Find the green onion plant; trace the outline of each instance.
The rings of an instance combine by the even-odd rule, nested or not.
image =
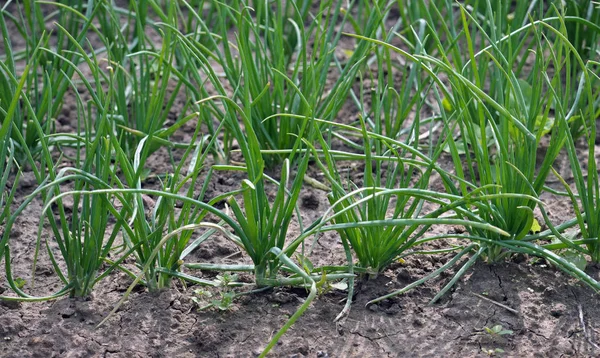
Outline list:
[[[123,237],[126,247],[133,252],[138,268],[144,272],[145,283],[149,290],[157,290],[170,287],[171,277],[181,277],[196,282],[191,276],[185,276],[180,269],[187,254],[205,240],[216,229],[211,229],[206,233],[194,239],[190,244],[194,230],[184,230],[179,233],[178,228],[194,226],[200,227],[203,219],[208,212],[189,201],[178,201],[177,197],[161,196],[161,193],[171,193],[198,201],[202,201],[211,179],[213,170],[209,169],[202,185],[200,179],[206,157],[209,151],[204,149],[213,145],[216,137],[208,144],[203,143],[206,137],[198,138],[200,126],[198,126],[189,145],[178,164],[174,166],[172,174],[167,174],[162,181],[162,187],[157,193],[155,202],[143,188],[141,180],[150,151],[149,137],[142,139],[135,154],[133,164],[129,161],[126,153],[122,152],[117,155],[126,179],[127,187],[139,189],[138,191],[121,193],[126,200],[133,204],[124,216],[128,218],[131,228],[131,232],[124,232]],[[213,205],[220,200],[224,199],[224,195],[212,199],[207,205]],[[171,239],[163,243],[164,233],[173,233]]]
[[[356,278],[380,274],[394,262],[409,255],[456,252],[447,263],[407,286],[371,301],[376,302],[404,292],[458,265],[457,272],[433,299],[437,300],[480,259],[496,264],[517,253],[539,256],[599,291],[600,284],[575,262],[572,253],[600,263],[600,198],[595,148],[600,104],[600,10],[592,0],[510,2],[497,0],[385,1],[284,1],[138,0],[121,7],[110,1],[10,1],[0,6],[0,181],[0,252],[9,285],[17,297],[0,296],[2,300],[32,301],[89,296],[97,283],[118,269],[133,280],[113,314],[139,283],[151,291],[172,287],[174,279],[217,287],[224,283],[195,277],[193,270],[252,271],[257,289],[228,292],[230,298],[280,285],[305,288],[306,300],[266,345],[262,357],[333,281],[346,280],[349,296],[338,320],[349,313]],[[35,285],[35,266],[46,255],[63,287],[43,298],[28,294],[13,272],[10,237],[14,223],[34,199],[42,202],[30,284]],[[217,233],[234,242],[249,256],[252,264],[230,265],[189,262],[189,254]],[[305,227],[297,202],[305,184],[317,182],[307,176],[311,164],[323,171],[330,205],[320,218]],[[329,230],[340,234],[347,265],[313,267],[307,240]],[[576,218],[559,223],[552,222],[540,197],[545,190],[571,198]],[[549,187],[547,181],[557,157],[564,149],[571,163],[576,191],[564,182],[564,193]],[[239,171],[244,177],[238,188],[209,200],[205,197],[215,172]],[[68,96],[75,100],[73,132],[57,133],[57,119]],[[157,187],[146,181],[154,154],[168,153],[171,168],[156,175]],[[39,186],[16,205],[14,200],[23,171],[31,170]],[[429,229],[437,225],[464,226],[466,233],[429,235]],[[583,136],[587,145],[588,173],[579,162],[576,142]],[[423,244],[450,237],[454,245],[430,252]],[[538,211],[549,229],[537,234],[530,233]],[[355,177],[343,170],[347,162],[358,163],[361,172]],[[343,106],[359,113],[355,119],[339,118]],[[580,236],[569,235],[564,230],[578,225]],[[439,163],[442,157],[450,157],[451,170]],[[300,234],[291,238],[292,226],[297,224]],[[227,282],[228,287],[248,286],[238,282]],[[184,140],[173,141],[175,135],[185,134]]]
[[[469,210],[477,216],[470,218],[490,224],[509,234],[507,238],[497,232],[466,225],[469,239],[478,245],[475,253],[452,280],[433,300],[438,299],[480,256],[490,262],[501,260],[512,252],[525,252],[541,256],[598,289],[598,283],[583,272],[549,250],[528,241],[527,236],[534,220],[533,209],[537,207],[544,211],[539,197],[554,160],[565,143],[569,111],[560,113],[551,111],[559,100],[565,109],[580,105],[572,100],[571,85],[565,84],[561,72],[571,49],[560,24],[556,28],[553,21],[542,20],[527,24],[521,31],[529,31],[533,37],[527,46],[521,48],[533,53],[536,59],[529,74],[516,66],[521,58],[515,52],[501,50],[510,36],[504,36],[500,26],[491,27],[495,30],[489,33],[465,9],[461,7],[462,35],[467,56],[464,60],[464,66],[457,66],[456,57],[445,56],[442,41],[431,31],[433,41],[442,55],[438,58],[429,55],[411,54],[386,42],[370,39],[374,43],[392,50],[421,65],[436,82],[437,100],[445,127],[458,129],[460,141],[448,135],[447,145],[454,163],[457,179],[454,185],[447,185],[448,192],[466,199],[476,193],[480,197],[464,206],[464,211],[455,211],[460,218]],[[550,130],[550,141],[540,165],[537,160],[540,142]],[[488,1],[487,20],[490,24],[498,21]],[[437,74],[443,72],[448,76],[449,87]],[[476,52],[475,43],[484,48]],[[565,116],[556,120],[552,116]],[[546,50],[552,56],[544,56]],[[393,293],[402,293],[405,289]]]
[[[39,137],[42,150],[39,170],[36,175],[47,172],[46,177],[40,180],[40,185],[13,214],[10,219],[13,223],[15,218],[34,197],[41,196],[45,204],[41,214],[36,250],[34,257],[33,272],[43,243],[47,253],[58,276],[65,284],[64,288],[50,297],[56,297],[68,293],[72,296],[86,296],[90,294],[94,284],[108,273],[111,269],[106,270],[102,275],[99,271],[117,235],[124,223],[118,214],[111,196],[97,196],[81,195],[80,191],[111,187],[115,177],[112,164],[112,152],[115,141],[109,124],[107,108],[112,98],[112,92],[96,91],[86,110],[73,82],[69,81],[72,90],[76,93],[78,126],[82,134],[66,135],[67,139],[45,134],[29,97],[25,95],[22,98],[27,114],[33,118],[31,122]],[[51,145],[60,146],[62,141],[74,143],[77,153],[73,160],[75,165],[61,170],[56,169],[63,157],[54,158],[51,152]],[[48,297],[33,297],[22,291],[14,282],[11,271],[10,254],[8,248],[5,252],[5,262],[8,282],[15,292],[24,300],[42,300]],[[60,195],[61,185],[70,180],[74,189],[73,202],[69,212]],[[103,81],[111,80],[94,63],[90,57],[82,56],[95,74],[92,80],[99,87]],[[81,74],[81,70],[73,63],[50,49],[42,47],[38,50],[56,56]],[[51,235],[47,236],[43,229],[44,219],[50,224]],[[111,213],[116,219],[116,225],[109,227],[108,223]],[[92,82],[82,79],[88,90],[93,90]],[[50,88],[48,97],[53,98]]]
[[[101,37],[104,43],[108,62],[122,67],[122,71],[116,71],[116,77],[114,81],[116,111],[111,117],[114,126],[120,129],[123,146],[131,159],[141,139],[150,136],[150,154],[163,146],[172,147],[177,146],[185,148],[185,143],[172,143],[168,138],[184,125],[197,117],[193,107],[194,97],[189,98],[177,109],[177,98],[180,98],[186,87],[193,87],[189,80],[189,68],[175,55],[181,49],[175,32],[179,26],[178,17],[178,8],[176,2],[170,2],[162,8],[156,2],[132,2],[129,9],[116,8],[108,3],[100,4],[105,9],[98,14],[99,28],[105,36]],[[157,13],[158,19],[152,19],[148,14],[148,7],[152,7]],[[148,36],[154,33],[160,34],[160,42]],[[178,115],[174,118],[173,111],[177,111]],[[121,25],[125,20],[126,26]]]
[[[596,137],[597,133],[596,122],[598,117],[594,107],[593,97],[600,87],[599,77],[594,70],[596,64],[589,61],[586,65],[589,72],[584,72],[583,88],[581,92],[588,100],[583,102],[589,104],[585,107],[577,109],[583,119],[590,116],[593,124],[586,128],[585,136],[587,147],[587,171],[585,175],[582,161],[578,156],[574,136],[569,132],[567,136],[566,149],[572,169],[575,186],[577,190],[575,194],[563,178],[555,170],[554,173],[564,185],[566,191],[572,201],[578,227],[579,235],[575,236],[557,232],[557,230],[551,230],[561,242],[563,247],[587,256],[595,263],[600,262],[600,244],[599,240],[600,230],[600,216],[599,179],[596,158]],[[557,103],[557,113],[566,113],[569,109]],[[582,58],[575,52],[574,57],[578,58],[580,63],[584,63]]]
[[[375,275],[410,250],[430,225],[422,225],[424,221],[437,218],[440,223],[444,220],[438,217],[446,212],[442,209],[429,213],[423,212],[423,206],[428,200],[432,204],[445,206],[449,203],[448,196],[428,190],[431,176],[434,172],[436,159],[441,153],[441,146],[433,144],[433,136],[429,137],[431,159],[420,153],[420,134],[429,130],[421,127],[420,113],[425,101],[419,96],[415,96],[415,118],[409,121],[406,101],[413,89],[405,84],[396,92],[389,48],[377,49],[378,69],[388,68],[387,75],[380,69],[370,82],[378,84],[367,94],[362,83],[359,98],[362,130],[347,135],[360,135],[365,154],[361,157],[365,164],[360,187],[349,178],[345,180],[339,170],[341,162],[336,160],[323,137],[321,143],[325,157],[325,165],[317,159],[332,186],[328,198],[335,218],[330,221],[337,226],[346,226],[338,231],[345,245],[351,247],[361,267]],[[403,133],[400,147],[395,143],[401,140],[389,140],[386,134],[394,139]],[[367,121],[373,125],[373,132],[367,132]],[[419,86],[416,91],[422,93],[425,89]],[[379,225],[361,225],[368,223],[379,223]],[[414,65],[415,74],[418,66]],[[363,103],[370,103],[369,108]],[[416,82],[421,82],[415,77]]]
[[[80,297],[89,295],[97,282],[108,274],[111,270],[100,271],[122,227],[125,223],[119,213],[115,196],[109,194],[87,195],[80,192],[113,187],[117,179],[112,160],[116,142],[110,123],[108,110],[115,94],[109,90],[107,94],[98,96],[99,103],[95,103],[97,113],[95,117],[90,104],[87,114],[82,113],[83,103],[78,95],[78,117],[85,120],[85,136],[79,139],[77,146],[78,152],[74,167],[68,167],[58,172],[56,176],[50,174],[50,183],[38,189],[45,189],[43,194],[45,203],[43,214],[50,224],[54,241],[47,238],[43,241],[56,273],[70,290],[70,296]],[[60,194],[65,189],[64,184],[66,180],[72,181],[72,205],[68,211]],[[54,253],[53,242],[57,245],[66,269],[65,271]],[[38,239],[38,248],[42,240],[44,220],[40,220]],[[48,166],[49,173],[56,170],[50,160]],[[109,70],[109,76],[113,74],[113,70]],[[56,207],[56,214],[51,208]],[[115,223],[110,223],[111,216]],[[98,72],[99,68],[91,68]],[[54,197],[60,198],[53,202]]]
[[[467,229],[479,246],[475,254],[459,272],[450,285],[480,256],[491,262],[495,262],[514,252],[524,252],[541,256],[597,289],[597,282],[569,262],[546,249],[530,242],[528,235],[534,219],[533,209],[538,207],[546,218],[544,207],[539,198],[554,161],[567,139],[569,117],[577,111],[561,110],[557,107],[573,109],[578,108],[588,114],[594,112],[580,107],[579,101],[571,101],[575,96],[569,83],[569,74],[564,77],[563,72],[570,69],[568,59],[573,49],[566,38],[563,26],[543,20],[526,25],[532,37],[528,50],[534,57],[533,67],[530,72],[515,73],[514,69],[520,58],[500,49],[506,37],[500,32],[487,34],[478,26],[480,37],[474,37],[475,32],[470,31],[469,24],[477,22],[462,9],[463,28],[469,55],[469,59],[462,68],[456,68],[446,58],[443,64],[436,60],[435,64],[447,69],[452,90],[452,104],[457,125],[464,140],[460,144],[466,157],[462,159],[456,142],[450,137],[449,146],[458,176],[480,187],[488,187],[486,194],[498,196],[476,211],[481,219],[510,233],[510,238],[503,238],[489,231]],[[549,133],[550,139],[542,157],[539,150],[543,137]],[[476,39],[488,44],[483,50],[476,52],[473,47]],[[497,91],[493,97],[480,89],[495,86]],[[487,58],[488,66],[477,66],[478,56]],[[458,185],[462,195],[467,195],[471,189],[465,185]],[[488,4],[487,18],[490,23],[495,20]],[[433,299],[439,298],[447,290],[448,286]],[[576,65],[585,68],[581,62]],[[495,244],[504,241],[502,245]]]
[[[298,88],[311,102],[315,102],[314,113],[319,118],[333,119],[341,109],[354,78],[369,50],[368,43],[358,44],[347,61],[339,68],[340,74],[331,87],[327,85],[329,69],[335,66],[337,59],[335,50],[342,33],[336,29],[347,22],[355,2],[349,2],[349,8],[344,7],[341,1],[331,1],[321,2],[316,14],[310,12],[310,2],[274,2],[274,14],[260,1],[255,9],[242,1],[237,1],[232,4],[219,7],[218,12],[223,19],[230,19],[239,31],[234,42],[228,38],[229,21],[220,21],[221,26],[212,32],[212,45],[205,47],[201,42],[191,39],[192,46],[204,52],[206,57],[216,59],[223,69],[223,74],[233,90],[232,98],[238,102],[243,101],[246,86],[251,96],[251,124],[258,138],[261,149],[272,151],[265,157],[267,168],[279,163],[286,157],[276,151],[292,149],[296,142],[296,138],[304,122],[293,117],[281,118],[281,114],[306,116],[308,110],[294,87]],[[368,36],[374,36],[383,16],[380,2],[376,2],[377,11],[372,11],[368,17],[364,31]],[[200,27],[195,33],[211,33],[198,16],[197,22]]]
[[[79,3],[71,7],[58,3],[28,2],[26,6],[15,6],[17,13],[8,13],[10,1],[0,11],[0,29],[2,33],[5,52],[0,71],[0,80],[2,89],[0,93],[0,119],[4,118],[10,99],[17,95],[15,80],[25,80],[24,85],[20,90],[26,92],[36,116],[19,106],[14,109],[12,135],[15,145],[15,155],[20,162],[28,163],[40,157],[43,149],[39,142],[42,135],[53,133],[54,121],[63,106],[62,100],[71,85],[71,81],[76,71],[72,64],[79,64],[82,59],[77,55],[79,47],[86,47],[86,36],[95,30],[92,21],[100,7],[91,8]],[[56,43],[50,44],[50,34],[46,31],[45,24],[47,20],[43,15],[42,6],[57,9],[49,15],[56,19],[53,39]],[[26,48],[13,48],[11,40],[19,36],[24,40]],[[17,29],[16,33],[8,34],[6,21],[11,21]],[[22,70],[16,63],[23,60],[28,64]],[[53,48],[53,51],[39,51],[40,47]],[[37,123],[42,127],[43,133],[38,132]]]

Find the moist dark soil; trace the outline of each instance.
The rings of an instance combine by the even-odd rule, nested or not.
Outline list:
[[[439,302],[430,305],[430,300],[449,282],[459,267],[454,267],[439,277],[402,295],[365,307],[366,302],[408,285],[439,268],[452,258],[452,254],[431,256],[410,256],[375,277],[362,277],[357,280],[351,312],[344,320],[333,322],[344,306],[347,292],[331,290],[318,296],[306,312],[281,339],[269,356],[278,357],[482,357],[493,355],[511,357],[600,357],[600,307],[597,295],[590,289],[543,261],[533,257],[517,256],[503,263],[492,265],[481,263],[475,264]],[[174,281],[172,289],[151,293],[139,285],[124,304],[103,326],[97,327],[121,298],[132,280],[122,272],[114,272],[96,286],[91,296],[85,299],[64,298],[52,301],[20,303],[0,301],[0,357],[256,357],[274,335],[307,297],[305,289],[277,288],[240,297],[226,310],[209,309],[200,311],[192,298],[199,296],[194,291],[201,288]],[[12,257],[11,263],[14,276],[25,279],[24,291],[37,296],[49,295],[63,288],[49,260],[42,252],[32,281],[31,273],[42,203],[37,198],[25,210],[14,225],[9,244]],[[189,258],[189,262],[249,263],[248,259],[234,244],[217,235],[200,246]],[[337,233],[324,233],[314,247],[310,259],[316,265],[345,264],[343,248]],[[328,209],[326,193],[306,184],[299,201],[303,221],[310,224]],[[221,172],[212,179],[207,196],[212,197],[237,189],[242,174]],[[543,197],[553,222],[560,223],[573,216],[568,200],[545,193]],[[74,97],[66,96],[63,111],[57,119],[57,132],[72,132],[76,126]],[[153,155],[148,168],[155,174],[168,172],[170,167],[169,153],[163,148]],[[14,204],[20,203],[38,186],[31,172],[24,172]],[[339,116],[341,122],[352,122],[358,117],[355,108],[348,104]],[[557,163],[557,171],[568,175],[568,161],[564,155]],[[2,269],[0,275],[0,294],[11,294]],[[176,140],[188,139],[196,124],[188,124]],[[361,169],[348,164],[349,175],[360,181]],[[498,325],[512,333],[501,335],[487,331]],[[308,170],[312,178],[324,181],[315,165]],[[212,278],[215,274],[199,271],[188,272],[199,277]],[[598,267],[588,267],[588,273],[600,280]],[[441,167],[453,167],[450,157],[442,157]],[[461,229],[452,227],[435,228],[437,234]],[[151,177],[145,183],[145,187],[156,187],[159,183]],[[296,224],[289,234],[292,239],[300,233]],[[444,247],[444,242],[436,242],[428,247],[434,249]],[[250,282],[252,277],[243,274],[239,279]]]

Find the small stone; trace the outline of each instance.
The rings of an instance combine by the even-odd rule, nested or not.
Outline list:
[[[174,300],[171,306],[173,309],[181,311],[182,309],[182,305],[180,301],[181,300]]]
[[[388,308],[385,310],[385,313],[389,315],[393,315],[399,313],[401,310],[401,308],[399,304],[395,303],[396,304],[393,304]]]
[[[75,315],[76,311],[71,307],[68,307],[61,311],[61,316],[63,319],[70,318],[71,316]]]
[[[397,274],[396,278],[397,276],[398,281],[405,282],[411,282],[415,280],[413,278],[409,271],[405,269],[401,269]]]
[[[308,355],[309,351],[309,346],[307,341],[303,339],[301,339],[296,350],[299,354],[299,355],[306,356]]]
[[[31,172],[25,172],[21,177],[18,184],[19,184],[21,188],[25,188],[25,189],[37,186],[37,180],[33,173]]]
[[[379,310],[379,306],[377,304],[373,304],[369,306],[369,310],[373,312],[378,312]]]
[[[297,297],[294,295],[284,291],[279,291],[274,293],[271,297],[272,300],[278,303],[283,304],[295,301]]]
[[[522,254],[518,253],[520,254],[515,254],[512,258],[513,262],[518,263],[522,263],[526,262],[528,258],[526,255]]]

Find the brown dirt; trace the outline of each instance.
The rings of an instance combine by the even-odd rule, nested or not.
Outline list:
[[[504,349],[506,356],[575,357],[598,356],[585,336],[592,338],[597,335],[598,301],[592,291],[546,265],[510,262],[493,266],[478,263],[440,304],[429,306],[428,302],[447,279],[443,279],[365,309],[365,302],[409,283],[438,267],[445,258],[412,257],[403,265],[397,265],[376,279],[358,282],[353,309],[346,320],[337,324],[332,321],[342,308],[343,293],[328,293],[318,298],[305,314],[287,333],[273,351],[272,356],[300,357],[380,357],[446,356],[451,357],[484,356],[482,349]],[[122,274],[114,274],[99,285],[90,300],[65,299],[49,302],[0,305],[0,357],[256,357],[272,335],[299,306],[307,293],[298,289],[275,289],[265,293],[247,296],[237,301],[230,311],[198,311],[190,299],[193,293],[180,287],[153,294],[138,289],[124,307],[101,328],[95,327],[122,295],[130,281]],[[515,333],[502,337],[494,337],[484,332],[484,327],[492,327],[499,324]],[[490,300],[512,308],[514,312],[493,303]],[[21,237],[36,234],[25,231]],[[598,279],[598,270],[592,270],[593,275]]]

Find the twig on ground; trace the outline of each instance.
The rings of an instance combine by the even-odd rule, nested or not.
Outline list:
[[[585,324],[583,312],[581,304],[578,304],[579,320],[581,327],[587,342],[593,347],[598,350],[600,350],[600,346],[593,342],[590,336],[589,332],[586,328],[586,324]]]
[[[519,312],[516,310],[512,308],[498,302],[486,297],[476,293],[471,293],[475,296],[481,299],[489,302],[505,309],[516,315],[519,315]]]
[[[311,177],[307,174],[305,174],[303,179],[305,183],[317,189],[327,192],[331,191],[331,188],[316,179]]]

